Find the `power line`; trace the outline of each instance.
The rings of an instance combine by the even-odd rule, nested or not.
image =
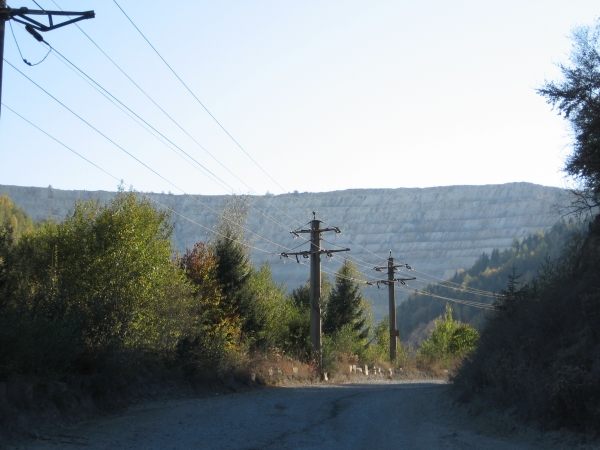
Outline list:
[[[106,97],[115,101],[156,133],[203,169],[213,177],[233,191],[233,188],[230,186],[180,147],[168,138],[162,133],[117,98],[67,58],[45,41],[42,41],[47,45],[59,56],[96,87],[98,88],[100,93]]]
[[[202,145],[184,128],[142,88],[92,39],[82,28],[75,24],[77,27],[104,56],[141,92],[168,118],[180,129],[198,146],[222,167],[244,185],[252,192],[258,195],[254,189],[253,189],[226,166]],[[290,219],[299,223],[299,221],[286,213],[279,208],[272,204],[269,200],[265,199],[266,202],[280,212]],[[229,185],[220,178],[213,174],[220,181],[228,186],[232,193],[235,192]],[[262,214],[265,215],[262,211],[253,206],[249,202],[249,206],[257,210]],[[51,1],[61,10],[63,9],[53,0]],[[212,174],[207,168],[204,169]]]
[[[282,248],[286,249],[288,248],[261,236],[259,234],[249,230],[241,225],[230,220],[215,210],[192,195],[189,194],[177,185],[166,178],[129,152],[122,147],[88,122],[79,115],[65,105],[34,81],[18,69],[11,63],[5,59],[5,61],[13,68],[37,87],[66,109],[91,128],[119,149],[152,172],[160,178],[195,201],[213,212],[223,219],[233,223],[248,232],[264,240]]]
[[[111,177],[118,181],[121,181],[117,177],[112,174],[85,157],[51,135],[44,130],[39,127],[4,103],[1,105],[12,112],[26,122],[59,144],[100,170]]]
[[[494,294],[487,294],[476,291],[471,291],[468,287],[462,288],[450,286],[446,286],[442,284],[425,280],[417,280],[418,282],[423,283],[427,283],[428,286],[435,287],[439,287],[457,291],[469,294],[484,297],[495,298],[498,297]]]
[[[233,239],[203,225],[165,205],[148,195],[131,188],[135,192],[165,209],[190,222],[206,230],[210,233],[224,237],[238,242],[251,249],[270,254],[275,254],[275,253],[253,246],[241,240]],[[54,137],[45,131],[4,103],[1,103],[4,107],[41,132],[88,163],[100,170],[114,179],[118,181],[122,180],[117,177],[82,155]],[[408,292],[416,292],[436,298],[451,301],[469,306],[490,310],[494,310],[493,305],[450,298],[429,293],[398,287],[397,289]],[[364,284],[364,280],[353,277],[344,276],[327,269],[322,269],[324,272],[332,274],[335,276],[359,282]]]
[[[466,306],[470,306],[482,309],[491,310],[495,310],[495,307],[493,305],[484,303],[477,302],[473,302],[459,299],[451,298],[429,293],[419,291],[401,287],[396,287],[396,289],[411,293],[412,292],[425,295],[432,297],[449,301],[466,305]]]
[[[462,288],[462,284],[452,282],[420,271],[413,269],[416,273],[420,273],[434,279],[439,280],[443,283],[446,283],[461,287]],[[468,289],[479,295],[488,296],[495,296],[495,293],[488,291],[478,289],[474,288],[466,288]],[[438,282],[435,284],[445,287],[450,287],[443,285]]]
[[[63,55],[55,49],[51,47],[55,52],[71,66],[75,69],[77,74],[81,77],[112,103],[116,106],[125,108],[127,111],[122,111],[129,115],[128,111],[168,142],[216,179],[217,180],[210,179],[217,183],[219,182],[226,186],[230,192],[235,194],[235,190],[227,183],[204,166],[146,121],[119,100]],[[241,196],[243,202],[248,206],[278,225],[287,230],[288,227],[266,212],[260,209],[244,196]],[[284,214],[291,219],[299,223],[299,221],[287,214],[267,200],[266,201],[273,207]],[[182,159],[205,175],[200,169],[178,154]],[[158,137],[151,133],[156,138],[164,145],[173,150],[165,142],[158,139]],[[43,41],[46,45],[50,46],[47,42]],[[136,121],[141,127],[143,125]],[[146,127],[146,131],[150,132]]]
[[[43,39],[39,41],[44,43],[60,57],[61,62],[65,63],[81,77],[106,98],[122,110],[147,131],[151,132],[138,121],[142,122],[147,126],[201,167],[203,169],[226,186],[233,192],[233,188],[192,157],[163,134],[108,91],[62,54]],[[256,207],[253,203],[242,196],[242,200],[250,207],[285,229],[289,228],[270,215]],[[173,151],[165,142],[159,139],[159,141]],[[189,164],[190,162],[178,154],[181,157]],[[131,117],[132,113],[137,119]],[[157,135],[151,134],[158,139]],[[195,169],[199,168],[192,165]],[[124,107],[127,111],[123,110]]]
[[[254,189],[253,189],[226,166],[193,137],[190,133],[163,108],[138,84],[99,46],[83,29],[76,24],[77,27],[100,52],[147,98],[172,122],[192,140],[197,145],[228,172],[249,189],[258,195]],[[296,219],[286,214],[286,213],[275,207],[277,209],[291,219],[297,221]],[[53,0],[52,1],[59,9],[63,9]],[[271,204],[268,200],[267,203]]]
[[[281,189],[284,193],[288,191],[281,186],[244,148],[216,118],[200,100],[158,51],[123,9],[116,0],[112,0],[115,4],[133,26],[147,43],[173,74],[204,110],[235,144],[263,173]],[[303,205],[296,199],[293,196],[292,199],[308,212],[311,211]]]
[[[253,250],[256,250],[265,253],[276,255],[276,253],[272,252],[253,246],[242,240],[232,238],[203,225],[184,215],[176,211],[171,207],[165,205],[148,195],[131,187],[132,191],[155,203],[163,208],[184,219],[204,229],[208,232],[213,234],[239,243]],[[29,124],[50,138],[82,159],[95,167],[117,181],[123,181],[123,178],[119,178],[93,162],[45,131],[4,103],[1,104],[3,106]]]

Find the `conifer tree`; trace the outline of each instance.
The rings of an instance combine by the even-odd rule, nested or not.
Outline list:
[[[356,333],[358,338],[363,339],[367,337],[369,330],[366,326],[367,318],[363,298],[358,280],[360,275],[358,270],[355,264],[349,261],[345,261],[335,276],[335,283],[325,310],[325,317],[323,325],[323,332],[330,335],[340,330],[346,325],[350,325]]]

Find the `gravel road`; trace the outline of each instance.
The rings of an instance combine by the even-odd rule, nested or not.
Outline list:
[[[121,415],[101,418],[66,429],[49,436],[12,447],[22,449],[80,448],[99,449],[311,449],[321,448],[388,449],[515,449],[560,448],[564,446],[527,433],[487,428],[466,414],[463,407],[453,407],[445,392],[447,388],[442,382],[406,382],[383,381],[370,384],[321,385],[254,389],[244,393],[204,398],[147,403],[130,409]]]

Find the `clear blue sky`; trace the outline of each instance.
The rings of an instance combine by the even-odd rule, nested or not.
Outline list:
[[[594,21],[600,10],[597,0],[410,1],[183,1],[173,2],[118,0],[122,7],[209,110],[261,166],[286,191],[326,191],[353,188],[394,188],[523,181],[563,187],[566,182],[559,168],[569,151],[569,132],[563,120],[534,91],[545,80],[560,76],[555,63],[567,60],[571,28]],[[230,192],[281,193],[282,189],[264,174],[222,131],[161,62],[112,1],[55,0],[65,10],[96,10],[96,19],[81,22],[79,26],[198,142],[221,162],[221,166],[159,112],[73,25],[44,34],[45,39],[97,82],[230,186],[220,186],[166,147],[98,93],[53,54],[35,68],[22,64],[11,31],[7,26],[5,58],[129,152],[177,186],[164,181],[83,124],[5,63],[3,102],[98,165],[141,191],[218,194]],[[4,108],[0,124],[0,184],[47,186],[66,189],[115,190],[116,181],[60,146]],[[46,52],[22,27],[12,24],[24,58],[36,63]],[[37,7],[31,0],[9,1],[10,7]],[[45,9],[58,9],[52,0],[37,1]]]

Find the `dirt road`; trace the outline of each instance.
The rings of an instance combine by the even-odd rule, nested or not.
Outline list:
[[[451,403],[444,393],[447,388],[442,382],[382,382],[374,384],[349,384],[255,389],[245,393],[196,399],[150,403],[133,408],[120,416],[107,417],[56,432],[41,439],[21,444],[11,448],[30,449],[82,448],[97,449],[313,449],[319,448],[388,449],[524,449],[565,447],[526,433],[515,433],[485,427],[465,414],[464,408],[451,407]]]

